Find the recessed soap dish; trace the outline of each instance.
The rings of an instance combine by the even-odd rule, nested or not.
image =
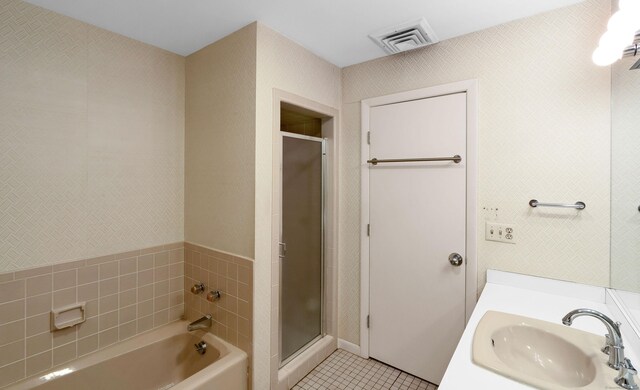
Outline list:
[[[78,324],[85,322],[85,302],[81,302],[51,310],[51,324],[53,330],[59,330],[71,327]]]

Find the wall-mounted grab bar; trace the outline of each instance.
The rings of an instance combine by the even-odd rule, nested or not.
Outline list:
[[[374,158],[366,161],[374,166],[380,163],[386,163],[409,162],[419,162],[442,161],[452,161],[456,164],[461,162],[462,160],[461,156],[455,155],[451,157],[442,157],[424,158],[402,159],[380,159]]]
[[[551,203],[542,203],[534,199],[533,199],[529,201],[529,205],[534,208],[537,207],[548,207],[567,208],[571,208],[579,210],[582,210],[586,208],[586,204],[583,202],[579,201],[574,204]]]

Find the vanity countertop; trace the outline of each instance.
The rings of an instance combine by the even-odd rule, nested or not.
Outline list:
[[[589,308],[597,310],[617,321],[622,321],[617,314],[612,314],[611,306],[607,305],[607,293],[605,288],[559,281],[489,270],[486,285],[467,325],[440,385],[439,390],[453,390],[477,388],[498,389],[532,389],[532,387],[520,383],[476,365],[472,361],[472,344],[474,333],[479,321],[488,310],[500,311],[534,318],[560,324],[562,317],[570,311],[577,308]],[[588,317],[580,317],[575,320],[572,327],[604,336],[606,329],[599,320]],[[627,341],[628,331],[623,325],[621,329],[625,343],[625,353],[636,366],[640,365],[639,360]]]

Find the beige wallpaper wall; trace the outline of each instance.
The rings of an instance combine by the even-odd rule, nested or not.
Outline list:
[[[341,144],[340,217],[339,337],[359,345],[359,210],[360,100],[367,98],[467,79],[479,79],[479,224],[478,237],[479,285],[484,285],[486,269],[492,268],[604,286],[609,282],[609,258],[610,69],[595,67],[590,58],[610,14],[610,1],[589,0],[578,5],[503,25],[443,42],[429,48],[372,61],[343,69],[343,120]],[[483,240],[485,219],[515,223],[518,243],[512,246]],[[553,202],[585,201],[587,208],[582,212],[548,209],[531,209],[527,203],[532,198]]]
[[[611,223],[611,286],[619,289],[638,292],[640,288],[640,267],[638,267],[638,256],[640,252],[640,215],[638,208],[640,204],[640,182],[637,175],[640,170],[640,157],[637,152],[640,148],[640,126],[637,119],[640,111],[637,100],[640,96],[640,70],[628,70],[639,58],[627,58],[615,63],[612,67],[612,157],[611,184],[612,188]]]
[[[277,227],[271,227],[272,209],[272,177],[274,173],[272,165],[273,97],[273,89],[280,89],[334,108],[339,108],[341,100],[341,72],[339,68],[316,56],[295,43],[261,24],[257,24],[256,140],[255,203],[255,242],[254,287],[254,389],[269,388],[270,372],[272,367],[277,364],[277,360],[272,358],[278,347],[270,345],[272,331],[277,332],[277,313],[271,313],[272,294],[278,294],[277,286],[271,287],[271,242],[278,239]]]
[[[184,58],[17,0],[3,0],[0,4],[0,70],[0,272],[183,241],[184,168]]]
[[[255,110],[256,106],[256,24],[254,23],[186,57],[186,111],[185,238],[188,242],[242,256],[253,258],[254,254]]]

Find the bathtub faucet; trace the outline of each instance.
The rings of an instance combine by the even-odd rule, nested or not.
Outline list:
[[[188,331],[192,331],[202,329],[207,329],[211,328],[212,324],[212,315],[208,314],[191,323],[187,326]]]

